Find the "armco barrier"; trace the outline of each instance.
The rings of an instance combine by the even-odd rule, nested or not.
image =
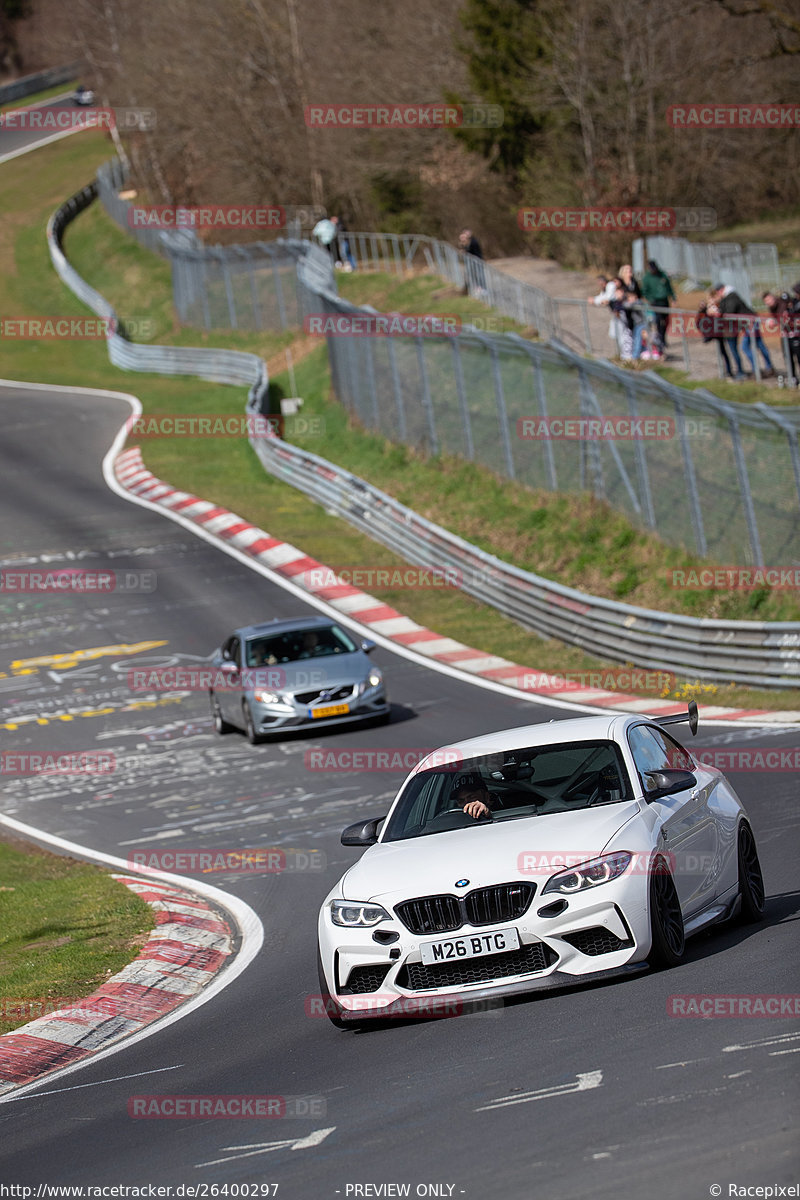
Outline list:
[[[60,67],[47,69],[18,79],[0,86],[0,106],[61,84],[71,82],[79,76],[82,66],[81,62],[76,62]]]
[[[252,438],[251,443],[266,470],[300,490],[413,563],[427,567],[451,567],[462,572],[464,590],[532,630],[580,646],[602,658],[688,674],[704,679],[780,687],[800,685],[800,622],[770,623],[706,620],[643,609],[584,594],[509,565],[421,517],[371,485],[319,457],[274,438]],[[258,357],[237,352],[136,346],[114,333],[107,340],[112,362],[127,369],[186,374],[230,382],[251,382],[248,410],[256,414],[266,412],[267,370]],[[64,227],[95,198],[95,186],[91,184],[62,205],[50,219],[47,234],[51,259],[62,281],[99,316],[114,317],[114,310],[68,263],[59,244]]]
[[[170,375],[190,375],[216,382],[250,385],[250,400],[258,405],[269,389],[266,364],[256,355],[230,350],[141,345],[132,343],[116,331],[117,316],[113,308],[103,296],[87,284],[68,262],[61,247],[61,237],[65,226],[96,199],[97,191],[94,182],[74,195],[53,214],[47,225],[48,248],[55,270],[64,283],[97,315],[115,322],[115,327],[106,335],[109,357],[114,365],[124,369]]]

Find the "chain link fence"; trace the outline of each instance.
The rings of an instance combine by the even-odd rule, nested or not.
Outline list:
[[[181,320],[210,327],[287,329],[322,318],[335,394],[362,425],[429,455],[454,454],[479,463],[502,477],[538,490],[589,492],[626,516],[637,527],[657,533],[667,543],[726,564],[800,565],[800,410],[727,404],[706,391],[681,389],[648,372],[632,372],[579,356],[562,340],[557,300],[431,238],[348,233],[349,248],[362,268],[371,262],[401,274],[421,257],[429,268],[458,286],[485,293],[489,303],[536,327],[552,339],[546,345],[511,334],[488,334],[468,325],[448,334],[401,335],[381,333],[377,325],[364,335],[325,324],[327,318],[377,316],[371,308],[359,308],[338,297],[331,255],[314,244],[293,240],[225,248],[169,245],[176,303]],[[125,229],[129,222],[117,203],[110,211]]]
[[[692,242],[684,238],[650,236],[645,239],[636,239],[633,244],[632,263],[635,273],[642,274],[648,259],[654,259],[669,276],[680,276],[709,284],[720,283],[732,286],[748,304],[758,307],[764,291],[778,292],[791,288],[800,278],[800,262],[780,264],[776,245],[768,243],[751,243],[744,247],[737,243],[708,243]]]

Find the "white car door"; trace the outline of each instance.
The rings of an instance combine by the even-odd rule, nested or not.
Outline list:
[[[645,776],[650,772],[676,768],[691,771],[697,779],[697,786],[649,802],[661,823],[658,842],[671,868],[684,916],[689,916],[707,905],[716,894],[719,869],[719,842],[716,822],[709,808],[709,802],[717,782],[716,776],[695,763],[683,748],[662,729],[642,724],[629,729],[629,742],[645,796],[647,792]]]

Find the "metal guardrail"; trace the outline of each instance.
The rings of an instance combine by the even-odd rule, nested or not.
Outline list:
[[[266,471],[299,490],[408,561],[424,567],[450,571],[463,590],[533,631],[579,647],[603,659],[685,674],[707,680],[773,687],[800,686],[800,622],[766,623],[702,619],[644,609],[593,596],[565,587],[502,561],[416,514],[377,488],[320,457],[273,437],[250,437],[250,441]]]
[[[430,567],[449,567],[460,573],[462,589],[534,631],[581,647],[600,657],[660,669],[684,671],[700,678],[778,687],[796,687],[800,681],[800,622],[769,623],[705,620],[639,608],[581,593],[507,564],[428,521],[369,484],[317,456],[274,438],[254,437],[250,441],[265,469],[302,491],[411,562]],[[267,410],[267,366],[255,356],[231,351],[135,346],[115,332],[108,334],[109,353],[114,364],[131,369],[195,375],[227,382],[251,382],[247,411],[264,414]],[[94,183],[72,197],[53,214],[47,226],[48,247],[55,270],[68,287],[98,315],[114,320],[113,306],[83,280],[66,259],[61,246],[62,230],[97,196]],[[312,252],[301,263],[301,274],[306,281],[316,281],[324,263]]]
[[[47,228],[48,249],[55,271],[73,293],[97,315],[108,320],[109,328],[106,337],[109,356],[114,365],[126,370],[173,375],[190,375],[216,382],[246,385],[250,386],[250,399],[257,404],[267,395],[268,377],[266,364],[256,355],[230,350],[133,344],[118,332],[119,324],[114,308],[102,295],[85,282],[66,259],[61,244],[63,230],[76,216],[93,202],[97,195],[97,185],[92,183],[65,202],[50,218]]]
[[[83,65],[79,61],[64,66],[48,69],[25,76],[0,86],[0,105],[8,103],[54,86],[73,81],[78,77]]]

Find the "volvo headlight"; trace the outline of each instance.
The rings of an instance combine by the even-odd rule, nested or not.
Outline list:
[[[611,881],[625,872],[634,856],[629,852],[618,852],[602,856],[573,868],[566,869],[551,877],[543,889],[543,893],[554,892],[564,895],[575,894]]]
[[[373,668],[365,680],[359,685],[358,694],[361,695],[369,688],[375,688],[383,683],[383,676],[381,671],[377,668]]]
[[[331,905],[331,919],[335,925],[356,928],[371,927],[390,917],[389,913],[380,905],[356,901],[334,900]]]
[[[275,704],[282,703],[283,699],[282,694],[260,690],[255,690],[253,694],[256,701],[265,704]]]

